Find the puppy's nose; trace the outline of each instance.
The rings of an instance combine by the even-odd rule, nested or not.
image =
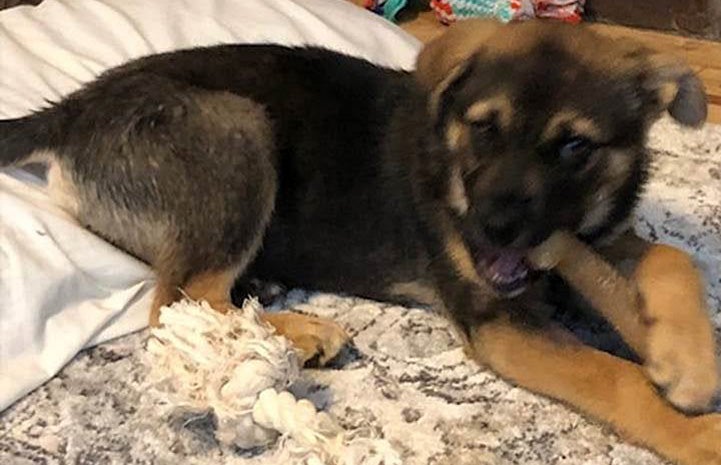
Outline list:
[[[517,212],[521,213],[525,210],[529,210],[533,200],[532,197],[521,192],[512,191],[499,194],[492,197],[491,202],[492,208],[496,211],[501,211],[510,213]]]
[[[504,247],[515,245],[523,235],[529,223],[531,215],[531,207],[532,199],[526,196],[513,193],[495,196],[491,201],[491,212],[482,228],[488,240],[497,246]]]
[[[513,245],[520,237],[523,231],[523,223],[519,221],[513,221],[500,224],[491,224],[491,223],[484,225],[484,233],[488,240],[494,245],[500,247],[507,247]]]

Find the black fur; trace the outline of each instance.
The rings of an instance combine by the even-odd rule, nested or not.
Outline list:
[[[497,298],[488,288],[461,275],[447,249],[448,235],[458,230],[472,254],[484,226],[486,190],[475,192],[472,173],[463,173],[470,204],[469,214],[462,218],[447,205],[451,171],[460,155],[451,151],[442,137],[447,120],[484,95],[500,88],[517,90],[520,119],[513,131],[476,154],[509,166],[505,176],[492,188],[500,192],[514,189],[523,170],[532,165],[545,179],[543,199],[523,216],[523,227],[533,232],[516,247],[530,247],[558,228],[576,229],[588,206],[583,201],[592,193],[594,173],[580,174],[553,161],[541,163],[535,143],[539,130],[566,91],[553,83],[555,66],[576,66],[561,49],[548,48],[545,60],[485,60],[482,56],[445,91],[439,114],[429,114],[429,93],[408,73],[377,67],[368,62],[317,48],[290,48],[268,45],[229,45],[182,51],[143,58],[113,70],[57,104],[24,119],[0,122],[0,151],[4,165],[28,159],[35,149],[51,148],[60,167],[70,173],[80,199],[79,219],[99,234],[160,269],[179,285],[192,273],[238,265],[247,277],[389,300],[401,299],[393,285],[411,282],[430,287],[441,299],[453,319],[466,331],[493,315]],[[618,147],[637,157],[633,174],[617,193],[613,211],[588,235],[595,239],[610,232],[629,215],[645,175],[644,131],[636,131],[645,115],[626,113],[623,101],[598,108],[608,133],[619,136]],[[567,86],[589,81],[588,93],[610,92],[588,72]],[[599,96],[575,94],[581,106]],[[528,165],[508,164],[521,153]],[[615,148],[614,138],[603,142]]]

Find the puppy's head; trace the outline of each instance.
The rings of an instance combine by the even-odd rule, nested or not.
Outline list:
[[[451,154],[447,202],[458,218],[464,238],[480,275],[485,276],[500,292],[515,293],[523,288],[528,270],[523,259],[526,251],[559,229],[567,229],[594,241],[607,235],[628,219],[646,176],[647,157],[644,146],[649,125],[666,111],[681,124],[697,127],[706,119],[706,97],[701,82],[682,61],[599,35],[587,28],[547,22],[531,22],[507,25],[481,20],[460,22],[424,49],[418,59],[416,77],[429,94],[428,107],[437,135]]]

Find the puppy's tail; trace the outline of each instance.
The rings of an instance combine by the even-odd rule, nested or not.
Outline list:
[[[48,118],[44,111],[24,117],[14,119],[0,120],[0,168],[13,165],[23,164],[30,156],[35,151],[49,148],[51,144],[51,127],[47,122]]]

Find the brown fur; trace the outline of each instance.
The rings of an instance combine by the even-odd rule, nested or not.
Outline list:
[[[577,289],[619,332],[632,349],[645,361],[645,368],[650,379],[665,392],[667,400],[686,411],[704,410],[718,389],[719,381],[713,333],[704,300],[702,280],[698,271],[686,254],[670,246],[646,244],[630,235],[619,241],[632,249],[623,257],[627,259],[636,253],[638,265],[627,279],[592,251],[568,234],[556,234],[536,251],[534,259],[544,267],[554,262],[553,267]]]
[[[704,410],[719,388],[718,364],[715,354],[715,340],[706,305],[703,280],[689,257],[679,250],[664,245],[654,245],[647,253],[633,276],[644,298],[645,321],[650,322],[646,331],[646,371],[655,384],[664,390],[666,398],[672,403],[688,411]]]
[[[279,313],[267,313],[263,315],[263,319],[274,327],[282,335],[288,338],[300,353],[300,359],[303,364],[316,358],[319,365],[324,365],[334,358],[338,353],[348,342],[350,338],[346,331],[339,325],[329,320],[290,312],[281,312]]]
[[[687,465],[719,465],[721,461],[721,414],[712,414],[691,418],[676,410],[658,394],[640,366],[581,344],[572,342],[572,336],[558,337],[562,330],[530,331],[510,322],[505,317],[477,328],[468,350],[471,356],[509,381],[533,391],[561,401],[605,423],[613,425],[615,431],[631,442],[647,447],[680,464]]]

